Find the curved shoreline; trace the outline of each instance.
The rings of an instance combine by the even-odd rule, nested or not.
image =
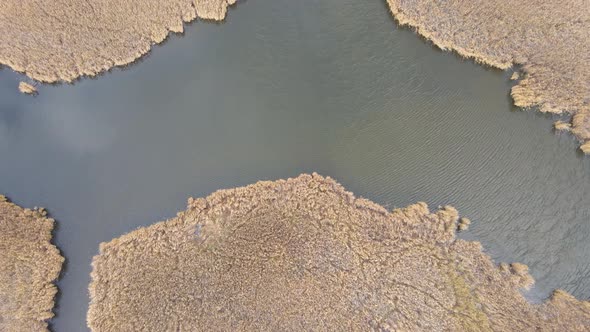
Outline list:
[[[4,196],[0,195],[0,331],[48,331],[48,321],[55,315],[52,311],[57,288],[54,283],[59,276],[64,259],[57,248],[51,242],[54,220],[47,217],[44,209],[24,209],[8,201]]]
[[[286,330],[299,329],[366,330],[370,329],[399,330],[557,330],[564,326],[573,331],[585,331],[590,325],[590,302],[577,300],[563,291],[557,291],[543,304],[531,304],[520,294],[520,289],[530,287],[533,282],[526,266],[518,263],[494,265],[478,243],[455,238],[459,217],[457,211],[448,206],[431,213],[424,202],[390,212],[368,200],[355,197],[332,179],[313,174],[286,180],[264,181],[244,187],[218,191],[205,198],[189,199],[187,210],[178,213],[177,217],[129,233],[100,245],[100,253],[93,259],[91,276],[88,324],[92,331],[151,330],[159,326],[190,331],[213,327],[219,330]]]
[[[505,0],[466,2],[432,2],[387,0],[390,10],[400,25],[412,26],[422,36],[444,50],[453,50],[462,56],[474,59],[478,62],[505,70],[516,64],[522,65],[522,71],[517,83],[512,89],[514,105],[525,108],[536,106],[543,112],[571,115],[571,132],[581,143],[580,150],[586,154],[590,153],[590,64],[590,44],[590,11],[581,0],[561,0],[549,4],[535,0],[512,2]],[[110,0],[88,1],[59,1],[36,0],[24,3],[14,0],[0,3],[0,63],[28,76],[35,81],[45,83],[72,82],[82,77],[93,77],[114,68],[132,64],[148,53],[154,45],[163,42],[171,32],[184,33],[184,24],[199,18],[207,20],[220,21],[225,18],[228,6],[233,5],[237,0],[174,0],[163,3],[156,0],[127,0],[122,2]]]
[[[520,1],[495,0],[489,1],[421,1],[387,0],[391,13],[401,26],[411,26],[417,33],[443,50],[452,50],[462,56],[490,66],[505,70],[517,64],[522,67],[522,72],[513,77],[519,82],[512,88],[511,95],[515,105],[523,108],[538,107],[541,112],[560,114],[564,113],[571,114],[571,132],[581,143],[581,149],[586,155],[590,153],[590,49],[590,8],[584,0],[565,0],[549,2],[532,0]]]

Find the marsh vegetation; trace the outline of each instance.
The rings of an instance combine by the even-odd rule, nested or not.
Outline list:
[[[513,1],[506,0],[440,1],[419,0],[415,1],[387,0],[393,15],[400,24],[411,26],[422,36],[444,50],[452,50],[465,57],[472,58],[481,63],[502,69],[507,69],[515,65],[521,66],[522,74],[513,75],[514,79],[520,79],[511,92],[515,105],[522,107],[536,107],[542,112],[573,115],[572,132],[583,144],[590,141],[590,25],[590,7],[585,0],[567,0],[551,1],[535,0]],[[584,144],[583,152],[590,151]]]
[[[205,198],[189,199],[187,210],[178,213],[177,217],[130,233],[100,246],[100,254],[94,258],[88,324],[93,332],[156,330],[164,328],[171,331],[232,330],[303,330],[504,331],[555,331],[565,326],[571,331],[584,331],[590,326],[590,303],[580,301],[560,290],[545,303],[538,305],[527,302],[519,290],[529,288],[533,282],[526,266],[518,263],[494,265],[478,243],[456,239],[455,232],[459,217],[456,209],[448,206],[431,213],[424,202],[390,212],[366,199],[355,197],[332,179],[313,174],[287,180],[261,182],[245,187],[219,191]]]
[[[45,209],[24,209],[8,201],[4,196],[0,195],[0,331],[48,331],[48,320],[54,316],[52,310],[57,289],[53,283],[58,277],[64,260],[59,251],[51,242],[54,220],[47,217]]]

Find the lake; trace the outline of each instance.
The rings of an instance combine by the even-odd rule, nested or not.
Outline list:
[[[0,73],[0,192],[22,207],[43,206],[58,221],[54,240],[67,259],[52,327],[54,331],[85,331],[90,265],[99,243],[172,216],[185,208],[188,196],[203,197],[218,189],[247,185],[259,180],[284,178],[315,171],[334,178],[358,196],[366,197],[390,209],[425,200],[432,208],[449,203],[474,222],[460,237],[483,242],[484,250],[497,261],[526,263],[538,283],[526,296],[535,302],[546,298],[554,288],[562,288],[582,299],[590,299],[590,159],[581,155],[572,136],[553,133],[552,122],[558,118],[513,108],[509,94],[511,73],[486,68],[437,49],[406,28],[398,28],[383,0],[356,1],[350,0],[246,0],[232,7],[224,23],[197,22],[187,26],[185,36],[174,35],[135,65],[70,85],[41,86],[37,98],[18,93],[19,75],[5,68]]]

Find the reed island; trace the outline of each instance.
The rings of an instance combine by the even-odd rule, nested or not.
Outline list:
[[[566,327],[570,331],[587,331],[590,327],[590,302],[580,301],[562,291],[557,291],[543,304],[530,304],[520,292],[534,284],[526,266],[518,263],[495,265],[477,242],[468,242],[455,237],[459,216],[454,208],[447,206],[431,212],[424,202],[391,211],[363,198],[357,198],[332,179],[313,174],[286,180],[260,182],[246,187],[219,191],[205,198],[189,199],[187,208],[172,219],[142,228],[100,245],[100,253],[93,259],[90,290],[89,328],[95,332],[134,331],[270,330],[295,331],[307,330],[402,331],[559,331]]]

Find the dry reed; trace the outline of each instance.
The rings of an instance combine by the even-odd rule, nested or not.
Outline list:
[[[52,310],[57,289],[53,283],[58,277],[64,260],[55,246],[50,243],[54,220],[46,217],[46,212],[42,209],[31,210],[22,208],[7,201],[4,196],[0,196],[0,331],[48,331],[47,322],[53,315]]]
[[[286,180],[260,182],[246,187],[219,191],[206,198],[189,199],[188,208],[172,219],[137,230],[101,245],[99,254],[93,259],[90,290],[91,300],[87,323],[93,332],[136,331],[296,331],[309,330],[362,331],[372,330],[387,331],[510,331],[587,330],[590,325],[590,303],[580,301],[559,290],[547,302],[538,305],[527,302],[518,289],[530,287],[533,281],[525,265],[515,264],[495,266],[478,243],[455,239],[458,211],[448,206],[431,214],[424,202],[390,212],[366,199],[356,198],[333,180],[314,174]]]
[[[571,129],[571,124],[567,122],[560,121],[556,121],[554,124],[554,128],[559,131],[570,131]]]
[[[94,76],[113,67],[130,64],[149,51],[153,44],[160,43],[167,37],[170,31],[182,34],[185,23],[200,18],[214,20],[223,20],[226,14],[228,5],[233,4],[235,0],[95,0],[90,1],[82,0],[1,0],[0,5],[0,63],[26,75],[39,82],[71,82],[81,76]]]
[[[387,0],[393,14],[400,24],[414,27],[418,33],[444,50],[453,50],[461,55],[500,69],[507,69],[515,64],[523,66],[518,84],[512,88],[512,95],[515,105],[522,107],[537,106],[543,112],[573,114],[572,133],[582,142],[590,142],[590,6],[586,0],[523,0],[517,1],[499,0],[447,1],[417,0]]]
[[[18,87],[20,92],[24,94],[26,94],[33,95],[37,93],[37,90],[35,86],[25,82],[20,82]]]

